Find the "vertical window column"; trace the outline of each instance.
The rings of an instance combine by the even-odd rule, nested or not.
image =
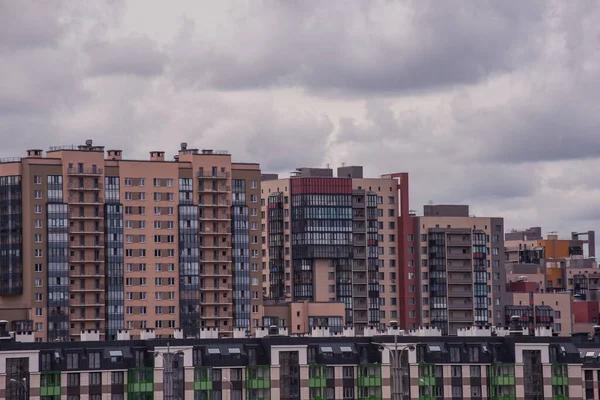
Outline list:
[[[105,245],[106,257],[106,302],[107,306],[106,319],[106,325],[107,329],[106,336],[106,340],[116,340],[118,330],[124,329],[124,259],[123,236],[123,206],[120,202],[120,181],[118,176],[114,177],[105,177],[106,221],[105,235],[106,235]]]

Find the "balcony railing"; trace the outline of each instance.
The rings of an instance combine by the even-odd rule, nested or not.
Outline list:
[[[228,179],[229,177],[229,173],[227,172],[215,172],[217,173],[208,172],[201,170],[197,172],[197,178],[200,179],[216,179],[221,180]]]
[[[80,182],[79,182],[73,181],[75,182],[68,182],[67,186],[69,190],[74,191],[99,191],[103,189],[103,187],[102,183],[98,182],[99,183],[89,182],[84,182],[81,186]]]
[[[69,168],[67,172],[68,175],[73,175],[78,176],[76,175],[87,176],[102,176],[103,174],[103,169],[101,168]]]

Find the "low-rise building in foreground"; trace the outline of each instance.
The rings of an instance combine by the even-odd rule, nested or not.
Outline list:
[[[522,336],[523,331],[491,328],[459,329],[457,336],[441,336],[438,328],[424,328],[406,333],[392,328],[380,332],[368,327],[360,337],[355,335],[352,327],[332,335],[328,328],[314,328],[310,335],[289,336],[285,328],[258,328],[254,337],[247,337],[242,327],[235,331],[233,338],[219,338],[218,328],[203,328],[200,339],[156,339],[151,329],[143,333],[143,339],[132,340],[126,331],[119,332],[117,341],[98,341],[96,331],[82,332],[81,339],[89,342],[33,342],[33,336],[18,332],[16,339],[26,342],[0,341],[0,398],[10,400],[24,399],[179,399],[271,399],[275,400],[328,399],[458,399],[598,399],[598,378],[600,374],[600,335],[594,335],[593,340],[552,336],[551,330],[538,328],[533,336]],[[391,397],[402,392],[404,397]],[[397,354],[401,363],[394,363]]]

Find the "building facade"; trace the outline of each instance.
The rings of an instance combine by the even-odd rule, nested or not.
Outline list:
[[[294,337],[281,334],[245,338],[217,339],[218,333],[207,327],[204,339],[154,339],[80,343],[0,343],[0,398],[9,400],[30,399],[111,400],[130,399],[257,399],[299,400],[303,399],[378,400],[390,399],[395,393],[400,399],[454,399],[565,400],[599,399],[598,378],[600,374],[600,342],[548,336],[540,331],[543,336],[490,336],[490,329],[465,330],[462,336],[444,337],[421,330],[410,336],[396,336],[397,345],[391,332],[378,332],[374,335],[356,336],[347,332],[330,338],[314,332],[312,336]],[[393,361],[397,355],[399,360],[397,369]]]
[[[3,160],[0,164],[0,306],[2,317],[10,322],[12,330],[34,330],[36,341],[77,341],[83,330],[93,329],[102,332],[102,338],[114,339],[118,330],[129,329],[134,337],[147,328],[156,329],[159,335],[170,335],[180,327],[186,336],[198,334],[200,326],[218,326],[224,334],[236,327],[252,327],[252,310],[258,310],[260,302],[259,240],[261,236],[259,219],[260,171],[257,164],[238,164],[225,152],[191,149],[184,142],[174,160],[165,160],[164,151],[151,152],[149,160],[126,160],[120,150],[106,150],[88,140],[85,145],[53,147],[44,155],[42,150],[29,150],[24,158]],[[260,317],[257,311],[255,325],[259,325]]]
[[[263,177],[262,192],[264,295],[274,301],[289,301],[340,302],[345,304],[345,323],[362,327],[397,320],[402,290],[398,267],[398,195],[397,180],[390,176],[378,178],[363,178],[362,167],[339,167],[335,178],[332,169],[299,168],[291,178],[279,179],[271,175]]]
[[[467,206],[445,205],[430,205],[424,207],[424,216],[418,218],[419,245],[412,250],[420,254],[419,290],[421,295],[420,320],[421,324],[439,328],[444,333],[454,334],[459,329],[471,326],[504,326],[504,306],[512,303],[506,294],[506,271],[504,267],[504,227],[502,218],[471,217]]]

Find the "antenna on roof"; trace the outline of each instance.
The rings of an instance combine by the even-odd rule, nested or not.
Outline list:
[[[433,200],[429,200],[429,202],[428,202],[431,207],[433,204]]]
[[[343,161],[341,164],[342,167],[345,167],[346,165],[345,161],[344,163]]]

